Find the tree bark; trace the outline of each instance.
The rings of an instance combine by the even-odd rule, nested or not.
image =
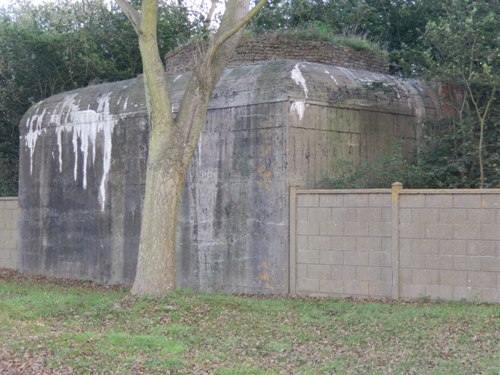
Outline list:
[[[143,65],[146,96],[150,118],[151,127],[140,243],[136,276],[131,293],[142,295],[162,296],[176,287],[176,233],[178,209],[185,176],[205,123],[209,101],[215,86],[234,51],[244,27],[267,1],[261,0],[255,8],[248,12],[249,0],[229,0],[219,29],[195,69],[183,97],[177,116],[173,118],[165,71],[158,50],[156,30],[157,18],[157,0],[143,0],[141,14],[124,0],[116,0],[132,24],[138,36]]]

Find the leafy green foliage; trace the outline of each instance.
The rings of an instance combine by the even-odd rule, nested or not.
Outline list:
[[[317,188],[336,189],[348,189],[391,188],[392,183],[397,182],[401,182],[406,187],[420,187],[425,183],[422,179],[422,173],[421,169],[414,165],[403,156],[402,145],[397,143],[389,154],[383,156],[373,161],[364,161],[356,166],[352,162],[345,160],[341,160],[337,161],[336,166],[329,176],[323,177],[317,184]]]
[[[415,371],[426,374],[449,373],[457,374],[486,373],[497,374],[499,370],[500,313],[497,306],[459,303],[408,302],[325,299],[299,299],[210,295],[178,290],[161,299],[134,297],[122,289],[110,290],[94,284],[21,275],[2,271],[0,277],[0,366],[21,365],[26,373],[56,372],[90,373],[127,374],[147,373],[152,374],[308,374],[411,373]]]
[[[438,132],[439,139],[435,140],[436,150],[430,150],[430,157],[434,154],[443,157],[448,157],[449,168],[452,176],[457,175],[463,180],[462,185],[468,187],[498,187],[500,180],[498,161],[500,150],[499,134],[500,120],[499,112],[500,66],[498,62],[500,55],[500,35],[498,31],[498,16],[500,12],[500,2],[494,1],[452,0],[446,8],[446,14],[437,20],[428,23],[422,39],[420,70],[428,76],[438,77],[461,94],[451,98],[449,104],[454,110],[451,124]]]
[[[59,0],[55,2],[36,6],[28,2],[21,2],[18,7],[0,8],[0,195],[15,195],[17,191],[18,125],[22,116],[30,106],[40,100],[56,93],[102,82],[131,78],[142,72],[142,64],[136,35],[129,22],[116,5],[100,0],[87,0],[76,2],[69,0]],[[198,27],[190,22],[186,8],[166,6],[160,8],[158,33],[160,41],[160,53],[164,53],[187,40]]]
[[[448,0],[440,2],[429,0],[331,0],[327,1],[317,0],[270,0],[252,24],[252,29],[258,32],[273,30],[293,30],[299,28],[307,28],[318,23],[338,37],[340,36],[355,37],[360,40],[367,40],[386,47],[389,52],[394,72],[401,72],[404,61],[409,58],[406,50],[420,44],[419,38],[422,34],[428,21],[435,20],[444,12],[443,6]],[[402,73],[409,73],[407,69]]]

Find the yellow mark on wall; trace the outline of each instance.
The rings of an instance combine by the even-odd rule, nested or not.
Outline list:
[[[257,185],[261,188],[268,190],[270,189],[270,185],[272,181],[273,174],[271,170],[267,170],[267,167],[260,165],[257,171],[257,173],[259,180],[257,181]]]
[[[261,273],[257,279],[259,281],[261,281],[266,289],[273,289],[273,287],[270,282],[271,278],[269,272],[268,273],[269,267],[267,261],[262,261],[259,266],[262,272]]]

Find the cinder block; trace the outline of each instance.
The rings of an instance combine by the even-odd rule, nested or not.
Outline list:
[[[467,272],[465,271],[447,270],[441,270],[440,273],[440,280],[442,285],[457,286],[466,286],[468,285],[467,280]]]
[[[314,292],[319,292],[319,279],[313,279],[301,278],[297,280],[297,285],[296,290],[299,292],[309,292],[307,293]]]
[[[369,283],[366,281],[348,280],[344,280],[344,293],[347,295],[368,296],[369,296]]]
[[[450,224],[454,224],[465,223],[467,218],[467,210],[465,209],[439,209],[438,213],[438,217],[439,223]]]
[[[391,297],[392,295],[392,283],[380,281],[370,281],[369,284],[369,294],[370,296],[381,297]]]
[[[453,288],[452,286],[440,285],[431,285],[427,286],[427,293],[430,298],[435,299],[436,299],[453,300]]]
[[[424,285],[406,284],[401,284],[400,289],[400,297],[404,299],[414,299],[426,297],[428,296],[427,293],[426,286]]]
[[[330,294],[344,294],[343,281],[339,280],[320,280],[320,292]]]
[[[361,265],[368,266],[369,264],[369,253],[367,252],[345,252],[344,255],[344,264],[347,265],[353,265],[357,266]]]
[[[424,224],[425,228],[425,236],[426,238],[435,239],[452,239],[453,235],[453,225],[451,224]]]
[[[355,277],[356,280],[365,281],[380,281],[381,279],[381,272],[380,267],[358,266],[356,266]]]
[[[467,242],[466,241],[456,240],[439,240],[439,254],[444,255],[465,255],[466,253],[466,246]]]
[[[369,225],[369,235],[375,237],[390,237],[392,234],[392,223],[388,222],[370,222]]]
[[[309,220],[308,217],[308,208],[306,207],[298,207],[296,210],[296,216],[298,219],[298,221],[303,221],[307,222]]]
[[[413,269],[409,268],[400,268],[399,273],[399,275],[400,283],[411,284],[413,283]]]
[[[459,270],[478,271],[482,270],[482,266],[481,257],[467,256],[453,256],[454,260],[453,261],[454,265],[454,269]]]
[[[320,251],[320,264],[341,265],[343,264],[344,251],[335,251],[331,250],[329,251]]]
[[[416,269],[414,269],[412,273],[412,280],[414,284],[431,285],[435,284],[439,284],[439,277],[440,271],[438,270]]]
[[[297,262],[301,264],[319,264],[319,251],[317,250],[299,250],[297,253]]]
[[[489,289],[482,289],[481,292],[481,300],[482,302],[493,303],[499,303],[500,301],[500,290],[498,289],[493,289],[487,288]]]
[[[390,237],[386,238],[382,238],[382,251],[389,253],[391,253],[392,249],[392,238]]]
[[[424,238],[425,234],[425,229],[424,225],[420,224],[406,223],[400,223],[399,228],[400,238]]]
[[[17,239],[10,238],[6,238],[3,242],[3,245],[5,249],[9,250],[13,250],[17,249]]]
[[[369,194],[345,194],[344,197],[344,207],[367,207],[369,204],[368,198]]]
[[[13,221],[12,214],[12,210],[3,210],[1,211],[0,212],[0,228],[12,229],[11,226],[11,222]]]
[[[459,286],[454,286],[453,289],[453,300],[458,301],[463,300],[467,301],[471,301],[472,293],[471,294],[472,289],[471,287]]]
[[[387,193],[373,194],[369,194],[368,199],[370,208],[371,207],[390,207],[391,205],[391,193]]]
[[[308,249],[311,250],[327,250],[331,248],[331,237],[329,236],[310,236],[308,239]]]
[[[308,248],[308,236],[302,235],[297,235],[296,238],[296,245],[298,249],[302,249],[304,250]]]
[[[387,282],[391,282],[392,283],[393,274],[392,267],[380,267],[381,271],[381,281]]]
[[[463,239],[467,240],[472,239],[481,239],[481,225],[477,224],[453,224],[453,239]]]
[[[378,252],[382,251],[382,243],[381,238],[373,237],[361,237],[356,239],[356,250],[359,251],[373,251]]]
[[[296,271],[297,279],[303,278],[307,278],[307,264],[297,264],[296,267]]]
[[[450,194],[429,194],[427,195],[426,196],[426,207],[433,208],[453,207],[453,196]]]
[[[467,271],[467,279],[468,285],[473,287],[492,288],[496,288],[497,284],[497,272],[487,272]]]
[[[332,208],[331,213],[332,216],[331,221],[334,222],[338,222],[342,223],[347,222],[355,222],[356,220],[356,209],[354,208]]]
[[[500,194],[483,194],[481,197],[481,207],[484,208],[500,208]]]
[[[424,269],[427,267],[426,255],[422,254],[405,253],[401,253],[400,256],[400,266],[405,268]]]
[[[481,207],[481,195],[479,194],[454,194],[452,195],[453,199],[453,207],[462,208],[472,208]]]
[[[319,203],[320,207],[342,207],[343,205],[343,194],[323,194],[319,196]]]
[[[427,208],[413,208],[411,214],[411,222],[414,223],[433,224],[437,224],[438,222],[438,211],[437,209]]]
[[[298,194],[297,197],[297,207],[318,207],[319,205],[319,195],[317,194]]]
[[[492,209],[466,209],[466,223],[481,224],[483,223],[488,224],[494,224],[496,220],[496,210]]]
[[[481,226],[481,239],[485,240],[489,240],[500,241],[500,224],[484,224],[482,225]]]
[[[496,251],[496,242],[494,241],[469,240],[467,243],[467,255],[476,256],[496,256],[497,252]]]
[[[355,266],[346,266],[348,265],[339,266],[333,265],[332,268],[332,279],[335,280],[354,280],[355,276]]]
[[[411,249],[412,253],[419,254],[435,254],[439,253],[439,242],[438,240],[430,239],[413,239],[412,242],[412,247]]]
[[[401,194],[400,197],[400,202],[399,204],[400,208],[412,208],[425,207],[425,195],[421,194],[416,195],[410,194],[412,195]]]
[[[399,209],[399,222],[402,223],[411,223],[412,221],[411,215],[412,213],[412,209],[410,208],[403,208]],[[392,210],[391,213],[392,215]]]
[[[380,222],[382,217],[382,213],[381,208],[371,207],[367,208],[363,207],[364,208],[357,208],[356,211],[356,218],[358,222]]]
[[[426,255],[426,268],[431,269],[442,269],[440,270],[454,269],[454,257],[452,256],[440,255]]]
[[[377,266],[381,267],[382,266],[387,267],[391,265],[391,258],[390,254],[380,251],[382,252],[369,252],[369,265],[372,266]]]
[[[310,279],[320,279],[331,280],[332,278],[331,266],[330,265],[326,265],[308,264],[307,267],[307,278]]]
[[[320,225],[320,235],[337,236],[342,236],[344,231],[344,228],[343,223],[337,222],[321,222]]]
[[[344,235],[347,236],[368,236],[369,234],[369,227],[368,223],[351,222],[347,222],[345,223],[344,224]]]
[[[387,222],[391,223],[392,221],[392,209],[390,208],[382,208],[381,213],[382,211],[382,220],[383,222]],[[400,221],[401,223],[401,220]]]
[[[311,221],[326,222],[330,222],[331,220],[331,209],[329,208],[314,207],[312,208],[308,208],[308,220]]]
[[[356,238],[354,237],[339,237],[335,236],[337,237],[332,238],[332,243],[331,248],[332,250],[341,251],[355,251],[356,247]]]
[[[481,270],[486,271],[494,272],[498,272],[498,273],[500,277],[500,257],[482,257],[480,258],[481,262]]]
[[[319,222],[311,221],[301,221],[299,220],[297,224],[297,228],[296,230],[298,235],[318,235],[319,233]]]
[[[4,200],[4,208],[8,210],[11,210],[16,211],[19,207],[19,203],[18,199],[7,199],[9,200]]]
[[[412,245],[411,247],[412,241],[412,239],[400,239],[399,244],[399,252],[402,253],[411,253]]]

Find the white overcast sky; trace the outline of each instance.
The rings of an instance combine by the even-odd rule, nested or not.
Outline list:
[[[202,13],[207,14],[210,6],[210,0],[187,0],[186,3],[191,8],[199,12],[204,12]],[[18,2],[15,0],[0,0],[0,7],[1,7]],[[41,4],[47,2],[54,2],[50,0],[27,0],[34,4]],[[218,8],[222,9],[224,1],[223,0],[219,0]],[[108,0],[107,1],[112,2],[115,0]],[[77,0],[73,0],[76,2]]]

